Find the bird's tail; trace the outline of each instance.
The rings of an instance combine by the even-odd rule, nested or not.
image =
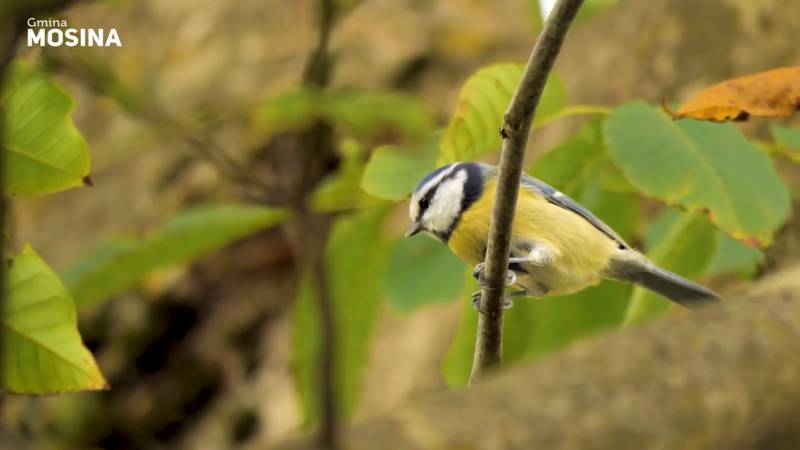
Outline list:
[[[640,285],[688,308],[695,308],[719,300],[720,296],[713,291],[703,286],[688,280],[674,273],[656,266],[649,262],[639,253],[635,257],[613,258],[609,267],[609,276],[612,278]]]

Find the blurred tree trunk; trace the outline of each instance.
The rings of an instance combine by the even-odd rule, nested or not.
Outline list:
[[[701,2],[693,0],[622,0],[619,5],[576,28],[567,43],[557,66],[557,71],[564,80],[572,101],[616,104],[635,99],[658,103],[665,94],[672,100],[681,100],[699,88],[732,77],[777,67],[797,65],[800,60],[800,48],[791,37],[800,26],[800,3],[781,0],[705,0]]]
[[[627,329],[616,334],[588,341],[540,362],[510,368],[468,390],[436,394],[404,406],[383,417],[357,424],[344,432],[347,449],[380,448],[389,441],[394,449],[422,449],[439,448],[603,450],[700,448],[705,449],[796,449],[800,443],[800,326],[800,264],[766,278],[737,298],[694,314],[677,314],[643,327]],[[285,448],[304,448],[303,440],[287,444]]]

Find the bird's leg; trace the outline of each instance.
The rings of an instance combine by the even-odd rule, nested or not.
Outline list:
[[[509,258],[509,263],[525,263],[540,267],[552,264],[557,255],[557,251],[550,245],[544,242],[536,241],[525,245],[526,249],[528,252],[525,256],[519,257],[513,257]]]
[[[536,266],[543,266],[551,264],[556,257],[557,253],[553,247],[543,242],[535,242],[531,243],[526,243],[524,247],[528,253],[524,256],[511,256],[508,261],[509,264],[530,264]],[[473,276],[478,282],[479,286],[483,287],[485,283],[484,273],[486,264],[485,261],[475,265],[473,271]],[[513,270],[508,270],[507,275],[506,286],[513,286],[516,282],[516,274]]]

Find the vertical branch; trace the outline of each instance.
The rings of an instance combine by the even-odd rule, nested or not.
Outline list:
[[[520,82],[505,114],[503,124],[500,131],[503,141],[495,201],[489,234],[485,273],[486,283],[481,294],[481,309],[483,313],[479,315],[475,350],[471,377],[471,381],[476,380],[487,369],[499,364],[501,359],[503,311],[501,307],[511,242],[512,224],[516,206],[525,150],[531,123],[548,77],[569,28],[584,0],[559,0],[546,22],[530,56]]]
[[[335,6],[332,0],[319,0],[318,5],[318,21],[319,31],[316,47],[310,57],[304,70],[303,79],[303,83],[308,86],[322,88],[326,86],[330,78],[331,68],[331,61],[328,49],[335,13]]]
[[[320,334],[318,364],[320,425],[317,443],[320,448],[331,450],[339,448],[337,400],[336,395],[336,369],[335,365],[337,348],[335,322],[332,300],[330,296],[324,255],[329,229],[328,219],[324,214],[308,212],[304,196],[295,208],[301,233],[300,239],[305,240],[305,259],[316,285],[316,296]],[[332,0],[319,0],[317,9],[319,34],[316,47],[310,56],[303,74],[303,85],[323,90],[328,84],[332,69],[332,63],[329,51],[330,34],[332,30],[335,16],[335,6]],[[303,136],[306,157],[320,159],[324,158],[324,153],[334,153],[333,133],[326,123],[315,123]]]
[[[297,209],[297,216],[299,248],[304,252],[303,257],[315,286],[314,299],[317,303],[318,322],[320,327],[317,361],[317,380],[319,384],[319,429],[317,439],[318,448],[331,450],[339,448],[338,423],[335,370],[335,362],[337,347],[333,307],[325,263],[325,250],[329,229],[327,217],[302,209]]]

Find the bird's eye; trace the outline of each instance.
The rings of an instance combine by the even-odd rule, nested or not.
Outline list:
[[[429,199],[426,197],[425,197],[420,200],[419,205],[422,210],[427,209],[429,205]]]

